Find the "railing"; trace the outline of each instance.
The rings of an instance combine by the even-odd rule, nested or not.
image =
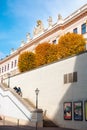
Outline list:
[[[36,123],[36,119],[38,122],[38,124],[41,128],[43,125],[43,111],[38,110],[40,109],[37,110],[37,114],[35,114],[36,110],[34,104],[28,100],[26,99],[23,100],[21,96],[16,93],[13,89],[9,88],[7,88],[1,87],[0,90],[1,88],[0,94],[3,100],[3,98],[7,99],[5,100],[6,102],[6,104],[10,102],[9,101],[10,99],[11,103],[15,105],[17,109],[19,111],[23,114],[20,117],[20,114],[18,114],[19,112],[17,114],[17,110],[16,113],[15,112],[16,109],[14,109],[12,108],[14,112],[13,114],[11,111],[9,112],[6,111],[6,114],[5,111],[7,109],[4,109],[3,111],[4,106],[2,104],[5,103],[5,102],[1,101],[2,108],[1,109],[2,116],[0,116],[1,118],[0,124],[3,125],[12,125],[16,126],[14,125],[19,126],[19,125],[23,126],[25,125],[27,126],[31,126],[35,127]],[[32,116],[34,115],[35,119],[33,120]],[[29,103],[28,108],[27,105],[24,104]],[[32,110],[30,110],[30,107],[32,107]],[[15,108],[13,105],[11,106]],[[9,108],[11,107],[10,105]],[[6,106],[4,107],[6,108]],[[14,115],[16,114],[16,116]],[[38,117],[37,115],[38,113]],[[38,112],[39,111],[41,112]],[[7,117],[8,116],[10,117]]]
[[[17,93],[14,92],[14,90],[11,90],[11,88],[3,88],[2,86],[1,88],[3,92],[2,93],[0,93],[1,96],[3,97],[6,97],[9,98],[9,100],[11,100],[11,102],[13,102],[14,105],[22,112],[23,115],[30,121],[31,121],[30,116],[31,115],[31,111],[33,108],[30,110],[30,106],[24,102],[24,100]],[[20,105],[17,104],[17,102],[19,102]],[[15,100],[17,100],[15,101]],[[18,101],[16,102],[16,101]],[[27,114],[28,113],[28,114]]]
[[[30,111],[35,108],[35,107],[34,103],[32,106],[32,104],[28,99],[24,99],[13,90],[15,89],[4,87],[4,84],[1,84],[1,89],[2,87],[3,91],[10,91],[22,104]],[[5,85],[6,87],[6,84]]]

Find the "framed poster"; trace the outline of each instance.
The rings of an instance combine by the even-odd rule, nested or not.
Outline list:
[[[72,102],[64,102],[63,111],[64,109],[64,119],[67,120],[72,120]]]
[[[87,122],[87,101],[84,102],[85,114],[85,119]]]
[[[82,101],[77,101],[73,103],[73,107],[74,115],[74,120],[81,121],[83,120],[83,106]]]

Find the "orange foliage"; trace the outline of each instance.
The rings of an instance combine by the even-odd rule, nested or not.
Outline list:
[[[59,59],[67,57],[72,55],[77,54],[85,50],[85,40],[82,35],[78,34],[70,33],[68,33],[60,37],[59,42],[58,40],[58,44],[53,44],[46,42],[39,44],[35,49],[35,53],[31,52],[24,52],[21,54],[20,55],[18,61],[18,67],[20,71],[20,72],[24,72],[25,71],[30,70],[38,66],[50,63]]]
[[[18,59],[18,67],[20,72],[24,72],[32,69],[36,67],[35,56],[36,55],[32,52],[31,52],[25,51],[27,52],[23,52],[22,55],[21,53]]]
[[[59,41],[58,42],[58,57],[59,59],[65,57],[70,56],[74,54],[77,54],[85,50],[85,40],[82,35],[78,34],[70,33],[68,33],[60,37]]]
[[[36,62],[38,66],[41,65],[42,65],[47,63],[46,56],[47,58],[47,50],[49,49],[50,45],[50,44],[46,42],[41,44],[40,44],[35,48],[36,58]]]
[[[57,60],[57,46],[53,44],[51,44],[47,42],[40,44],[35,48],[36,58],[37,64],[38,66],[52,62],[56,60]]]
[[[47,51],[47,63],[50,63],[57,60],[58,59],[57,55],[58,51],[57,45],[55,44],[50,44],[50,47]]]

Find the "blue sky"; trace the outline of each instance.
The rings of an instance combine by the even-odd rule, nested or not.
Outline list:
[[[47,28],[47,20],[49,16],[52,16],[53,20],[53,22],[54,24],[57,20],[58,14],[61,14],[63,18],[65,18],[76,10],[78,9],[85,4],[87,4],[87,0],[0,0],[0,59],[10,54],[11,48],[17,49],[18,47],[19,49],[22,40],[26,41],[26,34],[29,32],[31,34],[31,38],[32,36],[34,27],[36,26],[36,21],[39,19],[43,21],[45,28]]]

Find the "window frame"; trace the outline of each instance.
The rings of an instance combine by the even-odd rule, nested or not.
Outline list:
[[[86,32],[86,23],[83,23],[81,26],[81,34],[85,34]]]
[[[73,31],[73,33],[77,34],[78,32],[78,28],[74,28]]]

